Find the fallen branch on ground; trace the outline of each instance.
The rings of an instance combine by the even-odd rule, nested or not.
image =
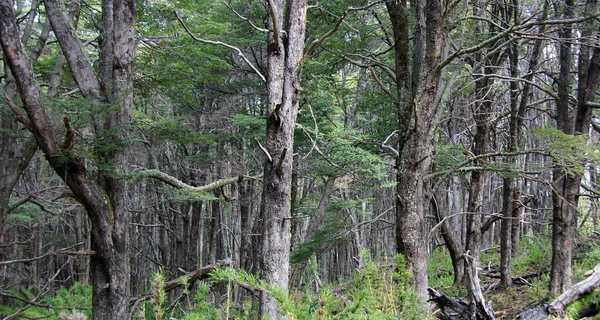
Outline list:
[[[574,285],[563,293],[548,305],[539,305],[521,312],[516,319],[539,320],[546,320],[551,315],[563,313],[566,307],[572,303],[580,299],[600,286],[600,263],[593,269],[593,273],[586,279]]]
[[[189,279],[185,284],[180,281],[180,277],[169,281],[164,284],[163,289],[166,293],[178,287],[185,285],[192,285],[196,281],[205,279],[209,277],[209,273],[218,268],[225,266],[231,266],[233,262],[230,258],[226,258],[214,264],[211,264],[185,274]],[[134,307],[131,309],[134,309],[140,302],[150,298],[152,294],[151,290],[142,293],[135,297],[130,298],[129,305]]]

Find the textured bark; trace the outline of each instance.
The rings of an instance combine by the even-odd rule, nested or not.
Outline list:
[[[91,279],[93,287],[93,319],[127,318],[127,301],[129,296],[128,223],[129,214],[125,207],[126,192],[124,182],[118,179],[119,170],[124,170],[126,162],[123,150],[104,156],[104,160],[114,165],[116,170],[100,184],[96,176],[87,171],[83,160],[72,154],[69,147],[63,144],[54,125],[46,113],[43,101],[40,96],[39,87],[34,78],[30,63],[19,40],[11,1],[0,1],[0,37],[7,62],[15,78],[21,99],[28,118],[28,128],[34,135],[40,148],[51,166],[67,185],[75,197],[85,208],[91,222],[92,242],[91,247],[97,253],[91,257]],[[109,52],[120,62],[114,65],[110,59],[110,66],[116,70],[114,79],[103,79],[117,88],[106,101],[119,105],[119,111],[109,117],[106,129],[123,129],[119,126],[129,121],[132,97],[131,64],[134,52],[133,21],[134,5],[132,1],[126,3],[118,2],[118,13],[114,18],[119,24],[114,40],[106,43],[116,46]],[[72,26],[66,22],[64,14],[51,14],[54,27],[67,29],[68,33],[56,32],[57,36],[69,63],[75,79],[89,77],[93,84],[96,75],[87,73],[85,58],[69,59],[69,54],[65,52],[72,49],[75,56],[84,53],[76,50],[81,46],[69,47],[72,36]],[[87,86],[84,82],[77,81],[81,91],[95,102],[95,85]],[[53,3],[48,3],[52,11]]]
[[[589,128],[592,110],[587,102],[594,101],[600,78],[600,49],[588,43],[582,43],[579,53],[579,69],[577,73],[577,104],[574,115],[570,113],[571,73],[572,62],[571,49],[572,25],[566,24],[559,31],[560,46],[559,53],[559,66],[560,76],[558,82],[558,96],[556,100],[557,116],[557,128],[568,134],[589,134]],[[565,291],[571,285],[572,253],[572,248],[577,225],[577,209],[579,189],[583,172],[569,173],[556,168],[553,172],[553,233],[552,244],[553,250],[550,283],[550,291],[555,294]],[[567,0],[561,9],[564,17],[569,18],[573,16],[573,1]]]
[[[297,117],[300,88],[300,76],[299,63],[303,55],[307,5],[306,0],[269,1],[269,29],[267,57],[268,61],[267,88],[267,102],[268,112],[266,138],[266,149],[271,160],[267,159],[264,166],[264,186],[261,219],[263,226],[260,269],[262,277],[271,286],[287,289],[289,272],[292,166],[293,152],[293,135]],[[277,304],[274,298],[262,293],[260,307],[261,316],[267,316],[271,319],[280,319],[284,317],[278,310]]]
[[[68,17],[64,8],[62,8],[61,2],[57,0],[45,0],[44,2],[47,14],[60,45],[62,52],[67,60],[73,76],[84,97],[89,98],[99,98],[100,85],[98,81],[97,75],[93,69],[84,52],[83,47],[76,34],[72,24],[73,19]]]
[[[447,43],[451,24],[449,20],[451,16],[449,12],[444,12],[443,4],[438,1],[422,1],[415,2],[417,26],[415,30],[412,71],[412,80],[408,91],[408,47],[409,41],[407,4],[402,1],[391,1],[386,3],[394,34],[395,44],[395,57],[398,112],[398,130],[400,134],[397,181],[396,241],[398,252],[405,255],[407,265],[413,274],[413,283],[416,290],[424,299],[427,295],[427,250],[425,225],[424,221],[429,202],[428,187],[423,178],[431,169],[433,139],[439,111],[438,88],[442,88],[440,75],[443,67],[441,64],[447,54]]]

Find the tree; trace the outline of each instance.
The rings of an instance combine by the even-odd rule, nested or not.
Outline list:
[[[0,6],[0,27],[1,43],[7,62],[14,77],[27,117],[18,113],[19,118],[32,133],[51,166],[73,193],[73,197],[84,206],[92,223],[92,249],[96,252],[90,260],[93,290],[94,319],[127,318],[127,302],[130,290],[129,285],[128,228],[129,214],[125,207],[125,183],[119,175],[126,167],[123,146],[100,156],[102,160],[115,165],[110,170],[94,172],[86,168],[85,160],[73,152],[74,140],[74,131],[68,118],[64,118],[66,133],[63,142],[59,137],[59,129],[48,115],[28,58],[19,39],[11,1],[1,1]],[[100,101],[114,105],[117,111],[108,115],[103,125],[96,123],[97,134],[116,132],[114,138],[123,139],[125,132],[124,127],[130,119],[132,98],[132,80],[131,76],[135,47],[133,31],[135,6],[133,1],[103,1],[103,34],[100,75],[102,86],[87,59],[80,43],[58,2],[50,0],[45,2],[50,21],[71,69],[72,74],[88,104],[97,105]]]
[[[440,104],[443,85],[442,71],[447,63],[446,58],[452,18],[451,6],[444,5],[438,1],[422,1],[415,2],[415,27],[413,39],[413,57],[409,60],[410,40],[408,21],[408,5],[406,1],[390,1],[386,2],[394,37],[395,68],[397,95],[396,102],[397,106],[399,143],[397,166],[397,185],[396,244],[398,252],[405,255],[407,264],[413,273],[415,289],[424,298],[427,294],[427,252],[425,218],[430,198],[427,182],[424,177],[431,170],[434,135],[441,108]]]
[[[578,62],[576,96],[576,106],[571,106],[573,45],[571,40],[573,36],[573,23],[567,23],[558,30],[559,42],[559,66],[558,89],[556,100],[557,128],[567,135],[589,135],[593,104],[600,81],[600,50],[587,40],[593,38],[591,26],[585,24],[581,31],[583,41],[578,49]],[[553,172],[553,203],[552,236],[552,263],[550,279],[550,291],[555,294],[565,291],[571,286],[572,257],[573,243],[577,226],[577,212],[580,188],[583,174],[581,170],[557,167]],[[564,19],[570,19],[574,16],[575,2],[568,0],[555,7]],[[587,1],[586,7],[590,13],[596,11],[596,3]]]
[[[269,4],[269,30],[267,56],[268,61],[267,78],[267,114],[266,157],[264,169],[264,192],[260,219],[263,225],[260,269],[263,277],[270,285],[287,289],[289,274],[291,199],[293,152],[293,135],[298,111],[300,90],[300,73],[303,54],[307,4],[306,0],[271,0]],[[261,314],[268,315],[270,319],[278,319],[282,318],[274,298],[263,294],[261,298]]]

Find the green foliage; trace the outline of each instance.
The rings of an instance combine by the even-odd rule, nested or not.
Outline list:
[[[332,289],[327,288],[322,290],[317,296],[308,296],[304,303],[308,304],[308,308],[304,307],[299,308],[305,311],[305,316],[299,316],[298,319],[313,319],[317,318],[326,319],[426,319],[430,316],[421,300],[412,289],[409,281],[411,274],[405,267],[404,256],[397,255],[395,270],[389,267],[380,266],[371,260],[369,251],[365,250],[360,253],[365,262],[365,268],[354,274],[348,289],[336,290],[335,295]]]
[[[24,311],[20,314],[20,318],[25,319],[45,318],[60,319],[64,319],[71,314],[80,314],[87,318],[91,318],[92,294],[92,290],[91,286],[86,286],[81,283],[77,282],[70,288],[61,287],[55,292],[51,294],[42,294],[37,301],[38,305],[31,305]],[[35,299],[39,292],[40,288],[36,287],[22,287],[18,290],[14,290],[9,293],[27,301]],[[0,305],[0,316],[7,316],[26,306],[23,301],[14,299],[12,305]],[[43,307],[45,305],[50,307]]]
[[[428,265],[429,285],[435,288],[449,287],[453,284],[454,280],[453,268],[451,259],[448,251],[442,248],[438,247],[431,254]]]
[[[592,161],[596,162],[600,161],[600,154],[598,151],[598,143],[588,143],[588,137],[583,135],[572,135],[566,134],[560,130],[553,128],[546,128],[534,130],[534,137],[538,139],[545,149],[551,156],[555,164],[567,173],[572,175],[579,174],[583,172],[588,161]]]
[[[194,303],[188,306],[189,311],[185,313],[184,317],[182,319],[186,320],[207,319],[222,319],[221,313],[219,309],[215,307],[211,300],[209,299],[210,295],[210,284],[205,282],[201,282],[198,287]]]
[[[362,143],[366,138],[365,136],[353,131],[340,128],[331,128],[325,131],[322,127],[317,135],[316,129],[298,124],[298,128],[313,137],[311,143],[303,146],[309,151],[314,148],[313,141],[317,144],[322,153],[321,157],[315,159],[310,168],[311,175],[334,175],[338,176],[347,175],[351,176],[358,182],[366,184],[382,180],[386,177],[385,168],[385,164],[381,157],[365,148]],[[304,145],[300,144],[299,147]]]
[[[213,134],[200,132],[196,132],[191,130],[184,117],[176,117],[171,119],[163,117],[151,118],[144,113],[135,111],[133,114],[134,121],[137,127],[149,133],[154,135],[159,139],[166,140],[185,145],[190,144],[201,146],[211,146],[216,145],[216,141],[217,137]]]
[[[261,136],[264,136],[265,126],[266,128],[266,123],[265,119],[260,118],[252,116],[245,114],[240,113],[233,116],[229,117],[229,121],[237,127],[238,127],[239,131],[245,133],[258,132],[262,132]]]
[[[440,171],[454,169],[461,163],[468,159],[467,158],[466,155],[468,151],[465,146],[459,144],[450,143],[446,144],[440,145],[436,148],[436,152],[435,159],[436,169]]]
[[[540,235],[533,237],[523,237],[519,245],[518,251],[519,255],[513,260],[513,270],[514,274],[522,274],[528,271],[542,272],[550,268],[551,250],[551,240],[546,236]],[[530,270],[533,268],[537,270]]]
[[[38,206],[34,204],[30,203],[26,203],[19,206],[12,211],[7,217],[8,226],[13,223],[28,223],[43,220],[44,216],[42,212]]]
[[[309,240],[304,243],[296,250],[292,252],[290,259],[290,263],[299,263],[307,260],[312,256],[321,252],[345,240],[339,236],[339,233],[342,229],[344,225],[343,219],[332,217],[326,219],[323,225]]]
[[[160,271],[154,273],[152,278],[151,285],[151,294],[150,301],[154,315],[155,320],[162,320],[165,315],[165,305],[167,300],[167,296],[164,287],[166,281],[164,274],[161,269]]]
[[[228,294],[234,284],[243,285],[265,292],[275,298],[283,314],[290,319],[306,320],[319,319],[426,319],[431,318],[420,298],[414,293],[409,282],[411,275],[406,269],[404,260],[402,256],[398,256],[395,269],[391,266],[381,266],[371,260],[369,251],[363,251],[361,255],[365,261],[365,268],[354,274],[351,282],[344,284],[340,284],[336,287],[328,285],[316,293],[312,292],[297,293],[290,295],[284,289],[268,287],[265,282],[246,272],[229,268],[222,268],[215,270],[210,274],[212,283],[227,282]],[[215,307],[208,299],[210,288],[210,283],[203,283],[199,286],[196,302],[191,306],[183,319],[223,319],[223,310]],[[255,319],[256,315],[248,305],[241,309],[231,310],[228,319]]]

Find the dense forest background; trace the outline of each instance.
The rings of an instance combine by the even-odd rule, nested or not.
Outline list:
[[[0,0],[0,37],[3,53],[0,73],[0,313],[6,319],[71,313],[99,318],[163,317],[162,309],[200,318],[270,316],[273,320],[293,314],[292,305],[306,303],[301,293],[318,295],[303,316],[345,317],[324,307],[348,282],[395,285],[400,297],[390,299],[415,308],[375,308],[391,318],[421,318],[433,311],[418,308],[430,285],[447,288],[482,308],[476,318],[485,318],[478,270],[500,280],[490,291],[522,285],[519,258],[541,256],[535,261],[538,297],[555,297],[581,279],[579,260],[597,264],[598,251],[593,248],[600,235],[598,176],[600,117],[596,95],[600,78],[599,7],[595,1],[303,1],[103,0]],[[576,247],[597,258],[578,255]]]

